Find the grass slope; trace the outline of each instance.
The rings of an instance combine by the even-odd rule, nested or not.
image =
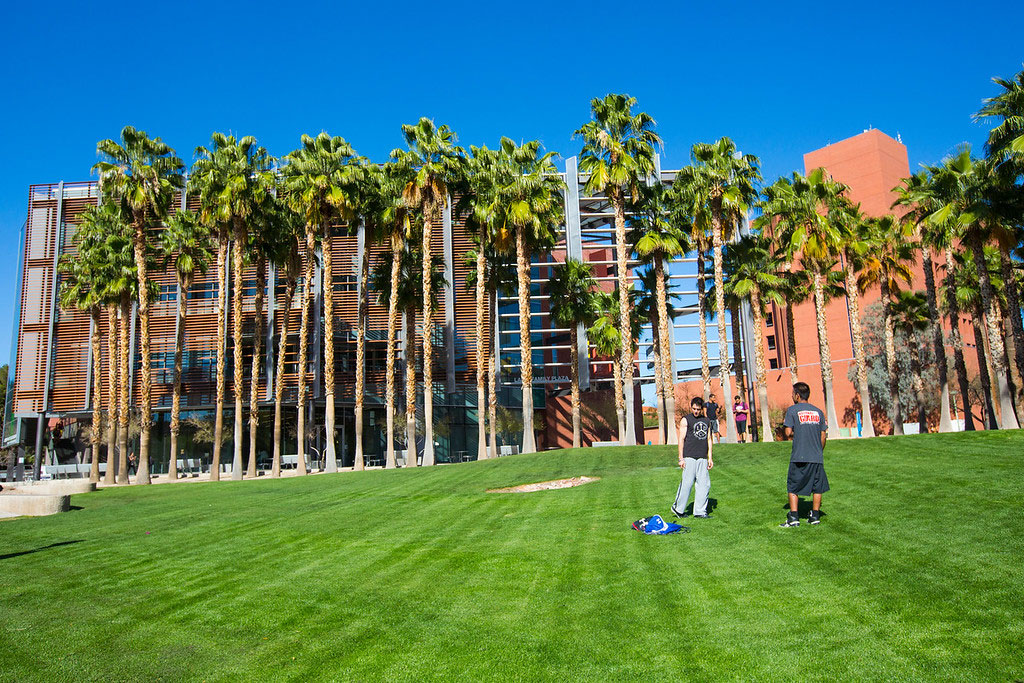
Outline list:
[[[629,529],[633,519],[668,510],[679,479],[672,450],[664,446],[566,451],[424,470],[377,471],[274,481],[124,488],[73,497],[76,511],[56,517],[0,521],[0,680],[476,679],[589,680],[936,678],[1012,679],[1024,676],[1024,521],[1020,510],[1024,432],[992,432],[832,442],[825,457],[833,491],[826,496],[821,526],[781,530],[788,443],[717,448],[711,496],[719,501],[712,520],[691,520],[692,534],[648,538]],[[576,475],[598,475],[602,480],[578,488],[525,494],[485,494],[489,488]]]

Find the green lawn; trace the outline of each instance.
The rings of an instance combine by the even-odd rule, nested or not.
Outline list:
[[[1024,431],[888,438],[830,443],[825,458],[833,491],[825,496],[823,524],[782,530],[788,444],[719,447],[712,476],[713,520],[692,520],[690,534],[650,538],[630,530],[631,521],[656,512],[667,515],[679,479],[671,448],[655,447],[583,449],[420,470],[379,471],[271,481],[124,488],[73,497],[74,511],[52,518],[0,520],[0,680],[483,679],[559,680],[802,679],[1024,679]],[[525,494],[487,494],[484,489],[576,475],[598,475],[602,480],[578,488]]]

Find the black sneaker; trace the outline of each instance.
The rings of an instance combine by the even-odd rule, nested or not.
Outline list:
[[[821,520],[820,517],[820,511],[816,510],[812,510],[809,514],[808,520],[809,524],[815,525],[819,524]]]
[[[711,519],[713,515],[707,514],[694,514],[693,516],[694,518],[703,519]]]
[[[678,518],[685,518],[689,516],[687,512],[681,512],[674,508],[674,505],[671,509],[671,510],[674,516]]]
[[[796,527],[800,525],[798,513],[792,512],[788,512],[786,521],[778,525],[783,528]]]

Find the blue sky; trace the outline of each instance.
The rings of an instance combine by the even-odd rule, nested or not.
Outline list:
[[[982,144],[985,128],[970,119],[983,98],[995,92],[990,78],[1015,74],[1024,59],[1024,2],[761,3],[753,2],[623,4],[600,2],[439,3],[361,2],[314,3],[296,2],[118,3],[14,3],[6,8],[0,32],[0,143],[6,157],[0,167],[0,361],[8,359],[20,230],[25,219],[28,184],[89,179],[97,139],[114,136],[127,123],[164,137],[185,159],[216,130],[255,135],[276,156],[292,150],[301,134],[324,130],[346,137],[361,154],[380,161],[401,142],[399,125],[426,115],[453,127],[463,144],[494,144],[500,136],[542,140],[547,148],[569,157],[579,149],[571,134],[588,117],[588,99],[611,92],[628,92],[656,119],[665,142],[664,168],[685,164],[691,143],[730,135],[743,151],[760,156],[767,180],[803,167],[801,154],[873,127],[901,137],[909,149],[911,166],[936,161],[963,142]]]

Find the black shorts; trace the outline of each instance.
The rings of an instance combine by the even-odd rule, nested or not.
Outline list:
[[[737,433],[742,434],[746,433],[746,424],[747,424],[746,420],[736,422]]]
[[[790,462],[787,480],[787,489],[789,493],[799,495],[807,495],[826,492],[830,489],[823,463]]]

